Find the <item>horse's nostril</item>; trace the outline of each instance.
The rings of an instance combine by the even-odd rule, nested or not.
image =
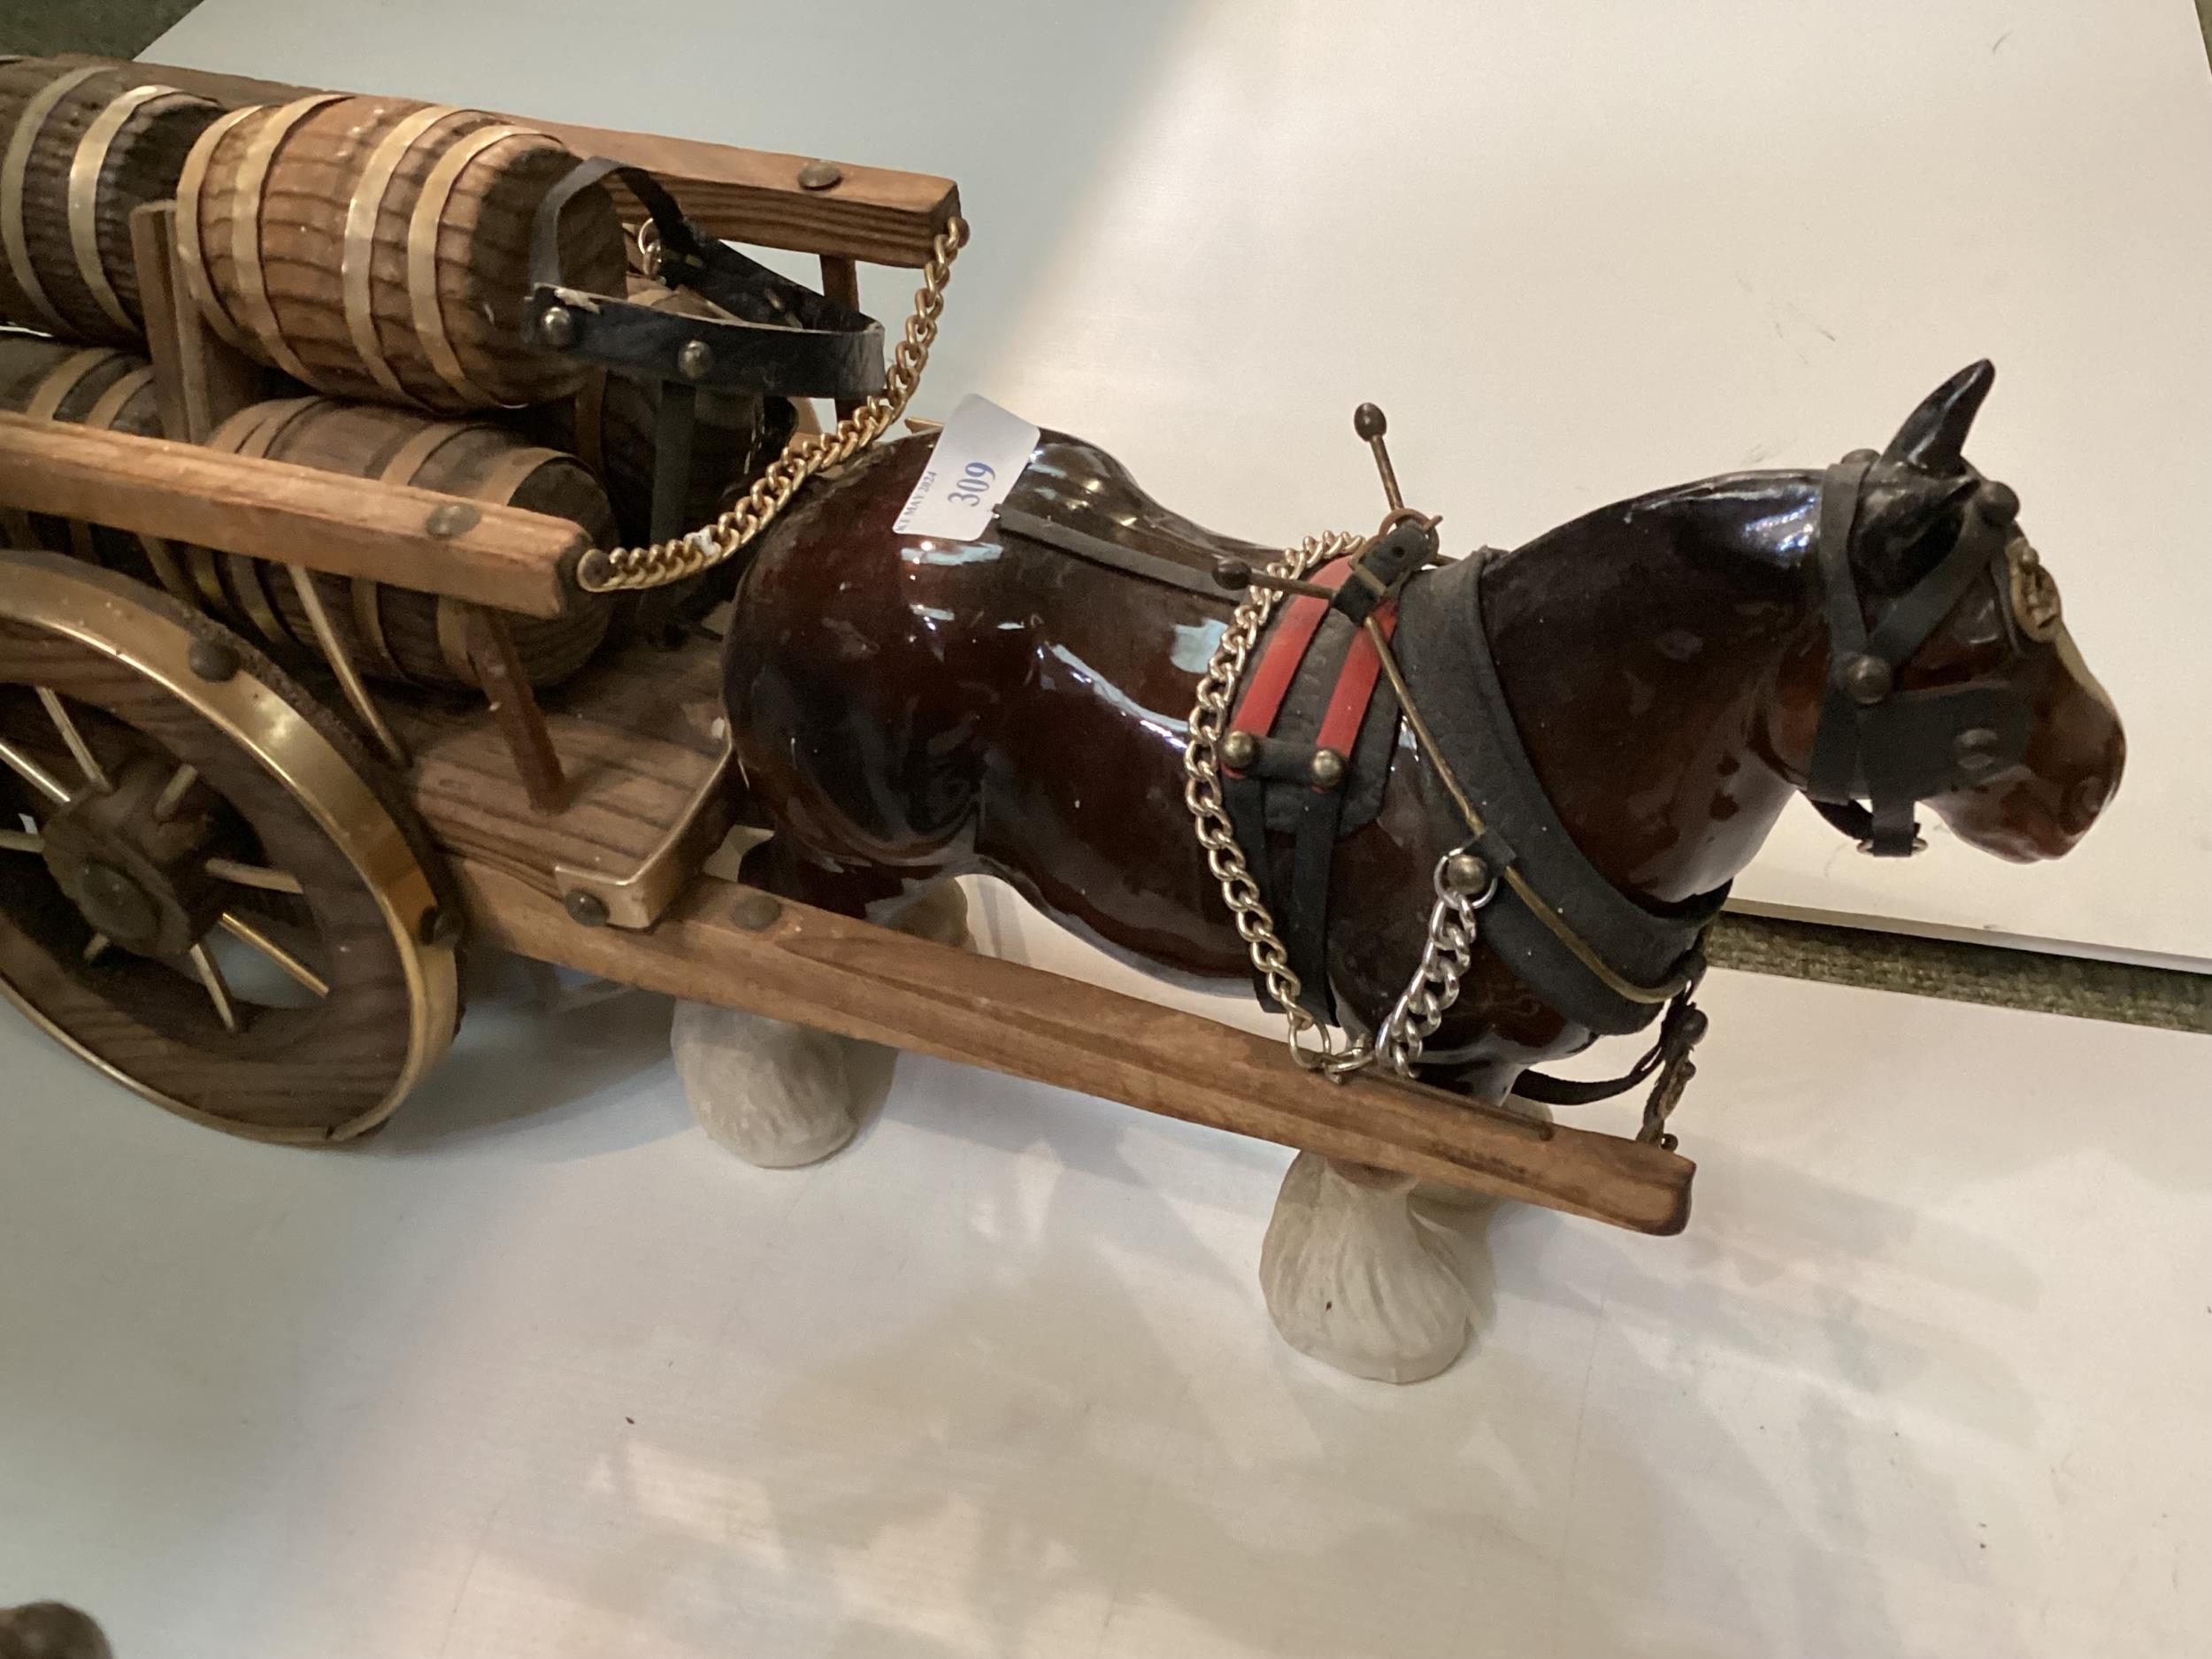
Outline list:
[[[2108,797],[2108,785],[2105,779],[2093,774],[2080,779],[2069,793],[2065,817],[2069,828],[2077,833],[2085,831],[2100,814]]]

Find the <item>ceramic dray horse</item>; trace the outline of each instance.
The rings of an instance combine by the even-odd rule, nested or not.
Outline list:
[[[1647,1022],[1696,980],[1698,933],[1796,792],[1876,852],[1912,851],[1923,802],[1962,840],[2008,860],[2060,856],[2086,833],[2117,787],[2125,749],[2118,717],[2072,643],[2050,578],[2018,526],[2018,498],[1966,462],[1962,445],[1993,376],[1985,363],[1950,380],[1912,412],[1888,446],[1825,469],[1729,473],[1604,507],[1512,551],[1448,560],[1417,544],[1387,590],[1387,680],[1343,749],[1323,895],[1302,899],[1298,827],[1273,799],[1239,830],[1258,888],[1324,918],[1305,1000],[1354,1033],[1383,1028],[1432,948],[1455,852],[1494,887],[1502,857],[1525,906],[1500,896],[1479,921],[1452,1002],[1417,1050],[1420,1079],[1502,1102],[1532,1064]],[[726,697],[752,801],[775,831],[763,875],[796,897],[854,914],[883,913],[949,875],[995,874],[1058,922],[1156,972],[1219,982],[1248,976],[1253,954],[1194,830],[1190,789],[1195,757],[1194,694],[1250,595],[1220,585],[1271,556],[1164,511],[1096,447],[1047,432],[991,527],[962,543],[901,534],[893,526],[932,451],[926,437],[880,447],[826,480],[763,538],[745,573],[726,649]],[[1348,645],[1293,666],[1326,703]],[[1263,738],[1304,764],[1318,749],[1276,729]],[[1356,1369],[1327,1331],[1287,1333]],[[1317,637],[1356,635],[1364,618],[1327,616]],[[1402,542],[1432,521],[1397,514]]]

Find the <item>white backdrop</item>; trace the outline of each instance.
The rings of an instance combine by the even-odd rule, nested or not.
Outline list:
[[[1372,520],[1379,496],[1348,411],[1365,397],[1387,407],[1402,477],[1458,544],[1510,544],[1610,499],[1736,466],[1816,464],[1886,435],[1923,393],[1972,357],[1993,356],[2001,376],[1970,453],[2023,494],[2027,526],[2062,581],[2076,634],[2126,715],[2133,757],[2108,820],[2062,866],[2009,868],[1943,839],[1909,869],[1864,862],[1800,808],[1740,888],[1744,898],[2136,954],[2212,959],[2212,791],[2201,641],[2212,619],[2212,98],[2187,0],[1127,0],[1113,6],[880,0],[803,7],[677,0],[629,11],[543,0],[389,0],[326,8],[288,0],[209,0],[149,55],[217,68],[939,172],[958,178],[975,230],[919,412],[941,414],[969,389],[1107,445],[1168,504],[1235,534],[1275,540]],[[879,316],[902,315],[911,278],[872,271],[864,295]]]

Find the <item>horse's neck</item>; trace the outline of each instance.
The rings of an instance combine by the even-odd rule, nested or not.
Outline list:
[[[1485,619],[1502,685],[1538,778],[1584,853],[1617,886],[1663,902],[1685,899],[1730,879],[1749,862],[1787,801],[1792,787],[1759,757],[1770,702],[1782,662],[1816,623],[1806,566],[1815,527],[1816,480],[1801,472],[1762,472],[1717,479],[1601,510],[1494,560],[1481,580]]]

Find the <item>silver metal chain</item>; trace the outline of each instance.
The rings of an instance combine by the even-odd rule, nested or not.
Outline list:
[[[1381,1064],[1397,1076],[1410,1079],[1428,1038],[1433,1035],[1459,995],[1462,978],[1469,972],[1478,935],[1479,910],[1495,896],[1498,882],[1494,873],[1478,892],[1464,891],[1449,877],[1455,859],[1468,856],[1463,849],[1460,854],[1448,853],[1439,859],[1432,879],[1436,899],[1431,916],[1424,953],[1408,987],[1381,1025],[1372,1046]]]
[[[1185,799],[1201,846],[1257,975],[1284,1013],[1288,1045],[1298,1064],[1340,1081],[1380,1061],[1397,1077],[1410,1078],[1424,1047],[1456,999],[1477,940],[1477,912],[1494,896],[1498,881],[1465,848],[1440,857],[1432,880],[1436,896],[1423,955],[1409,982],[1375,1037],[1339,1038],[1298,1004],[1302,989],[1237,839],[1222,797],[1218,747],[1248,660],[1281,595],[1255,582],[1239,605],[1200,680],[1187,726]],[[1309,538],[1270,565],[1266,573],[1278,580],[1302,580],[1320,565],[1358,550],[1367,538],[1340,531]]]
[[[1280,593],[1255,583],[1240,603],[1199,682],[1187,725],[1185,798],[1198,840],[1256,972],[1285,1015],[1291,1053],[1302,1067],[1347,1072],[1367,1062],[1337,1048],[1333,1035],[1298,1004],[1302,989],[1235,836],[1222,798],[1218,746],[1250,653],[1271,616]],[[1348,533],[1334,532],[1309,538],[1268,566],[1266,573],[1279,580],[1302,580],[1313,570],[1358,548],[1366,538]],[[1310,1032],[1319,1046],[1309,1049],[1301,1040]]]

